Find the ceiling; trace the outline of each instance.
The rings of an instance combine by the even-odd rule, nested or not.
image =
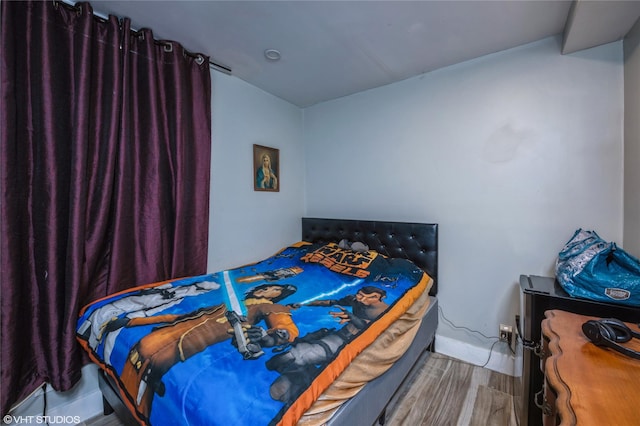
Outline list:
[[[304,107],[398,81],[447,66],[556,35],[563,35],[563,54],[622,39],[640,16],[640,1],[549,0],[459,1],[365,1],[115,1],[90,1],[96,14],[130,18],[134,29],[151,28],[155,38],[177,41],[190,51],[208,54],[213,61],[231,69],[234,76],[300,107]],[[270,61],[264,56],[265,49],[277,49],[282,57],[277,61]]]

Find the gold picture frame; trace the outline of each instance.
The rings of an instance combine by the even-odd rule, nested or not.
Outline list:
[[[253,173],[254,191],[279,192],[280,186],[279,153],[278,149],[255,144],[253,146]]]

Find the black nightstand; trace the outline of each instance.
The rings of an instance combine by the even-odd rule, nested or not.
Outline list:
[[[541,339],[541,324],[546,310],[558,309],[583,315],[602,317],[613,317],[628,322],[640,322],[640,309],[619,304],[607,303],[575,298],[568,295],[554,278],[548,277],[520,275],[520,315],[516,322],[518,326],[518,335],[516,347],[516,411],[520,425],[542,425],[542,411],[536,404],[536,394],[542,391],[544,383],[544,376],[540,369],[539,346]]]

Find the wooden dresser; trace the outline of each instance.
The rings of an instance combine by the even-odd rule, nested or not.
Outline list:
[[[542,325],[543,355],[541,366],[545,376],[543,414],[543,424],[548,425],[609,426],[640,425],[640,361],[623,355],[610,349],[597,346],[590,342],[582,331],[582,325],[586,320],[599,318],[579,315],[560,310],[547,310]],[[622,344],[640,352],[640,338]],[[637,324],[626,323],[633,329],[638,330]]]

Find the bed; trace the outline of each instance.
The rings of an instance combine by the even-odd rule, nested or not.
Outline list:
[[[437,323],[437,266],[438,228],[436,224],[302,218],[302,239],[261,262],[205,276],[184,278],[137,287],[90,304],[82,311],[78,326],[78,340],[101,369],[100,382],[106,413],[113,409],[126,424],[302,424],[365,425],[384,422],[386,410],[412,370],[422,363],[434,346]],[[276,294],[267,305],[257,302],[270,297],[269,292]],[[340,279],[330,287],[324,288],[335,276]],[[204,339],[204,326],[210,327]],[[104,321],[104,310],[111,319]],[[177,359],[168,362],[168,354]],[[170,346],[168,335],[174,336]]]

